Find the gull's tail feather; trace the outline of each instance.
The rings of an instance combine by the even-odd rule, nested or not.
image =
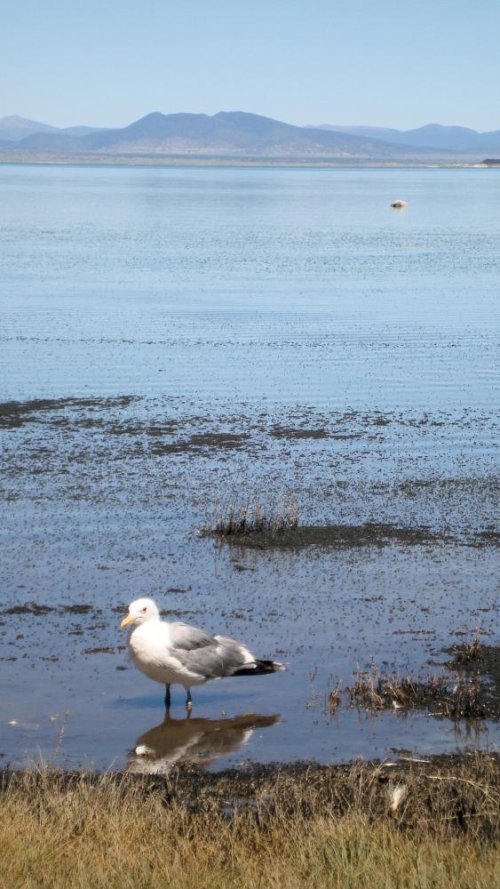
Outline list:
[[[234,676],[254,675],[258,675],[282,671],[286,669],[285,665],[271,660],[266,660],[256,659],[254,662],[244,665],[235,671]]]

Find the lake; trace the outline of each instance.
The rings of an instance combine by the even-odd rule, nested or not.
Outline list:
[[[210,767],[303,759],[327,762],[483,747],[498,750],[499,721],[450,720],[421,711],[370,714],[344,703],[334,711],[328,695],[353,685],[357,669],[416,676],[446,675],[447,648],[479,636],[487,646],[498,646],[498,295],[500,288],[500,177],[495,169],[275,169],[2,165],[0,171],[0,444],[1,449],[0,764],[168,770],[173,762],[193,762]],[[174,685],[171,720],[164,720],[162,689],[131,668],[119,623],[131,599],[152,596],[167,615],[243,640],[260,656],[287,662],[287,672],[264,677],[230,679],[193,689],[193,718],[185,721],[183,689]],[[329,544],[312,536],[307,545],[258,548],[218,542],[202,533],[232,508],[275,512],[293,501],[301,526],[354,528],[351,543]],[[389,206],[398,197],[408,202],[401,212]],[[133,752],[145,747],[156,752],[147,758]],[[367,541],[355,529],[375,530]],[[488,677],[498,692],[498,674]]]

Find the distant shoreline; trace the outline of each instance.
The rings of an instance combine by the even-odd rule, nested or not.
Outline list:
[[[419,160],[391,161],[361,158],[338,159],[324,158],[307,159],[303,158],[241,158],[218,156],[198,156],[174,155],[161,157],[148,155],[106,157],[101,155],[61,157],[45,156],[39,157],[17,156],[14,154],[0,157],[0,166],[24,165],[29,166],[68,166],[191,167],[274,168],[338,169],[361,168],[392,169],[414,168],[419,169],[460,169],[479,168],[490,169],[500,165],[500,161],[496,164],[473,160],[441,160],[425,161]]]

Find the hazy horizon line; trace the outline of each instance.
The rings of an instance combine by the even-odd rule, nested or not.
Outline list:
[[[326,126],[341,127],[359,127],[379,129],[397,130],[401,132],[406,132],[420,129],[427,126],[437,126],[469,129],[480,134],[494,132],[500,128],[500,123],[488,129],[478,129],[468,123],[443,123],[442,121],[426,119],[425,123],[421,123],[410,126],[400,126],[395,124],[356,122],[350,123],[324,120],[320,123],[314,121],[298,123],[280,116],[276,116],[255,111],[250,111],[239,108],[229,109],[219,108],[219,110],[212,113],[198,110],[194,111],[179,110],[175,111],[163,111],[156,109],[139,114],[120,124],[107,123],[103,124],[82,122],[77,120],[70,123],[61,124],[46,121],[43,115],[15,112],[0,114],[0,121],[13,117],[19,118],[59,129],[64,129],[84,126],[97,129],[124,129],[131,124],[152,114],[157,113],[167,116],[178,114],[189,114],[213,117],[220,113],[244,113],[266,118],[302,128],[310,127],[321,128]]]

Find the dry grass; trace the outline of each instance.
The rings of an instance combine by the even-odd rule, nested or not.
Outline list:
[[[500,797],[499,762],[490,755],[436,763],[395,766],[357,763],[345,768],[298,767],[294,769],[266,770],[252,774],[191,775],[151,779],[128,776],[65,775],[50,773],[4,774],[0,813],[0,884],[8,889],[57,887],[170,887],[174,889],[223,887],[285,889],[304,887],[441,887],[489,887],[499,884]]]

